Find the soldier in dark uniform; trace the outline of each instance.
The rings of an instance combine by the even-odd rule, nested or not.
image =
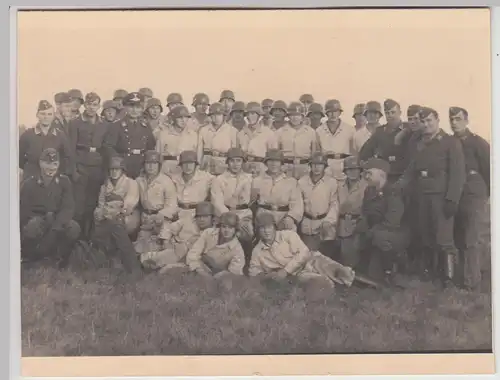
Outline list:
[[[72,114],[73,118],[76,118],[80,116],[80,110],[84,102],[84,100],[82,92],[78,89],[71,89],[67,92],[70,97],[72,102]]]
[[[490,194],[490,144],[481,137],[471,132],[468,126],[468,111],[461,107],[450,107],[449,112],[450,125],[455,137],[462,145],[465,157],[466,175],[466,180],[455,220],[455,239],[460,252],[459,269],[458,278],[464,287],[470,290],[478,290],[481,280],[481,254],[479,249],[481,229],[486,202]]]
[[[80,116],[72,121],[70,125],[70,140],[72,149],[76,152],[75,156],[76,160],[76,170],[73,178],[74,182],[74,196],[76,205],[75,210],[75,219],[80,225],[84,238],[88,238],[92,224],[93,218],[93,212],[97,204],[100,187],[104,181],[103,160],[103,143],[104,137],[107,131],[108,123],[102,121],[96,112],[99,110],[101,99],[96,93],[91,93],[86,94],[84,104],[85,110]]]
[[[246,103],[242,102],[243,101],[238,101],[233,104],[229,114],[229,118],[230,122],[229,123],[239,131],[247,124],[245,120]]]
[[[43,100],[39,102],[37,116],[39,121],[35,127],[27,130],[20,136],[19,147],[19,166],[23,171],[24,178],[36,175],[39,171],[39,159],[43,151],[48,148],[55,148],[59,153],[62,161],[59,170],[68,176],[72,177],[74,170],[74,156],[70,147],[69,140],[65,133],[61,130],[59,121],[54,119],[54,109],[48,101]]]
[[[107,150],[108,159],[116,155],[124,156],[127,176],[133,179],[138,177],[144,164],[146,150],[155,150],[156,142],[154,136],[146,120],[143,119],[143,100],[141,95],[136,92],[131,92],[124,100],[124,104],[127,114],[124,118],[110,125],[107,133],[104,139],[103,146]]]
[[[355,234],[359,234],[361,246],[361,271],[366,271],[373,279],[391,281],[394,273],[393,269],[395,264],[403,263],[405,256],[405,252],[409,243],[408,228],[402,224],[402,218],[404,211],[404,205],[400,190],[391,187],[387,179],[391,168],[389,162],[376,158],[371,158],[363,165],[364,176],[368,183],[363,199],[361,210],[361,219],[356,223]]]
[[[272,117],[270,113],[272,107],[274,102],[271,98],[266,98],[261,102],[261,106],[263,114],[263,116],[261,121],[264,126],[270,127],[272,123]]]
[[[123,100],[128,94],[127,90],[121,89],[117,89],[114,93],[113,97],[113,101],[116,103],[118,110],[116,117],[117,120],[120,120],[125,117],[126,113],[126,110],[123,105]]]
[[[455,263],[457,256],[457,251],[454,241],[454,218],[457,211],[465,181],[465,163],[463,150],[459,140],[445,133],[439,126],[439,117],[437,111],[428,107],[422,107],[419,112],[420,117],[423,124],[422,136],[417,145],[417,151],[412,161],[400,179],[395,183],[395,187],[415,186],[418,198],[419,222],[423,248],[422,266],[432,274],[441,278],[446,285],[451,285],[451,281],[455,276]]]
[[[59,165],[59,155],[56,149],[48,148],[43,151],[39,158],[40,173],[29,177],[21,184],[20,197],[21,258],[26,261],[50,258],[63,263],[70,253],[74,244],[80,233],[80,229],[77,223],[73,220],[74,204],[71,180],[66,176],[58,173]]]
[[[366,161],[372,157],[380,158],[390,163],[391,167],[388,179],[391,183],[395,182],[401,175],[409,164],[408,158],[403,145],[395,145],[395,136],[405,128],[408,127],[401,121],[401,111],[399,103],[391,99],[387,99],[384,103],[384,109],[386,116],[387,124],[377,128],[372,135],[363,145],[359,153],[359,157],[361,161]]]
[[[115,101],[111,100],[107,100],[103,102],[103,104],[101,114],[101,118],[102,118],[104,122],[111,123],[116,121],[117,119],[117,115],[119,110],[118,105]]]

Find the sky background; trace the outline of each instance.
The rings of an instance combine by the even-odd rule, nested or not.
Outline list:
[[[404,109],[412,103],[428,105],[439,110],[442,128],[449,131],[448,106],[462,106],[469,110],[472,129],[490,141],[491,133],[491,90],[490,21],[489,10],[412,10],[247,11],[142,11],[18,12],[18,124],[33,125],[36,121],[36,109],[39,100],[46,99],[52,102],[54,93],[77,87],[85,92],[96,91],[104,100],[110,98],[117,87],[132,91],[149,86],[163,103],[170,92],[181,92],[188,106],[196,92],[206,92],[214,102],[223,89],[232,89],[240,101],[259,101],[268,97],[290,101],[297,100],[302,93],[311,93],[322,103],[329,98],[339,98],[345,111],[343,118],[350,122],[354,103],[391,98],[399,101]]]

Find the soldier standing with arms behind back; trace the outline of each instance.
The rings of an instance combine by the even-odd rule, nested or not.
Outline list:
[[[455,137],[460,141],[464,151],[466,170],[466,180],[455,220],[455,237],[460,253],[458,279],[467,290],[479,291],[481,279],[482,256],[480,250],[480,231],[487,200],[490,194],[490,144],[481,137],[471,132],[468,126],[468,111],[461,107],[449,107],[449,114],[450,125]]]

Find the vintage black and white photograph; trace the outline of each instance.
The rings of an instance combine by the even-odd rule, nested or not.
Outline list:
[[[492,351],[490,197],[491,92],[489,10],[476,9],[324,10],[186,10],[19,11],[17,18],[17,112],[22,329],[22,357],[99,356],[484,352]]]

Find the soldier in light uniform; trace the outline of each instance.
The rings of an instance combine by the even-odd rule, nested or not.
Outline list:
[[[327,174],[337,179],[343,178],[343,160],[352,154],[353,139],[355,130],[353,126],[346,123],[340,118],[343,110],[339,101],[335,99],[330,99],[325,104],[325,110],[328,120],[316,129],[320,148],[328,159],[328,165]]]
[[[136,252],[140,254],[159,251],[164,248],[160,237],[161,231],[167,229],[177,215],[177,199],[176,188],[170,177],[160,172],[161,155],[156,151],[147,151],[145,157],[145,168],[144,173],[136,179],[139,189],[141,209],[142,213],[140,230],[137,240],[134,244]]]
[[[362,169],[356,156],[351,156],[344,159],[344,167],[345,179],[339,182],[338,194],[339,202],[339,214],[337,234],[338,250],[338,261],[342,264],[354,268],[356,268],[360,260],[360,235],[355,233],[357,223],[361,220],[363,197],[368,184],[362,173]]]
[[[282,230],[286,229],[296,231],[298,225],[302,219],[304,210],[304,206],[301,192],[296,179],[285,175],[282,170],[283,161],[284,159],[282,151],[273,148],[266,153],[265,162],[267,166],[268,170],[259,177],[254,178],[252,186],[251,201],[257,205],[256,216],[263,212],[270,212],[275,219],[278,229]]]
[[[71,89],[67,92],[72,101],[72,118],[76,118],[80,116],[80,110],[84,102],[84,98],[82,92],[78,89]]]
[[[260,240],[253,250],[249,271],[249,276],[261,276],[270,277],[276,280],[283,280],[292,276],[301,281],[326,280],[331,287],[338,283],[349,287],[355,281],[355,273],[351,268],[343,266],[317,251],[311,251],[302,241],[295,231],[281,231],[277,228],[273,216],[268,213],[264,213],[257,216],[256,224],[259,232]]]
[[[214,176],[207,172],[199,169],[196,152],[192,151],[182,151],[178,160],[182,171],[179,173],[172,173],[171,178],[176,187],[178,202],[178,213],[180,219],[185,218],[194,219],[196,206],[200,203],[209,199],[211,184]]]
[[[119,120],[125,117],[126,113],[126,110],[123,104],[123,100],[127,97],[128,93],[126,90],[122,89],[117,89],[114,93],[113,97],[113,101],[117,104],[118,112],[115,119]]]
[[[355,123],[354,128],[355,130],[352,143],[352,151],[354,155],[358,155],[361,148],[371,135],[371,133],[366,126],[367,122],[365,114],[366,108],[366,104],[360,103],[355,105],[353,112],[353,119],[355,119]]]
[[[40,169],[38,174],[29,177],[20,185],[20,220],[21,242],[21,254],[22,260],[37,260],[51,257],[62,264],[68,255],[80,233],[79,225],[73,220],[74,204],[71,180],[66,176],[58,173],[59,163],[59,155],[56,149],[48,148],[43,151],[39,158]]]
[[[150,98],[147,102],[145,107],[144,116],[150,127],[155,138],[158,138],[158,135],[161,129],[160,125],[162,112],[163,112],[163,108],[160,100],[156,98]]]
[[[160,233],[159,237],[162,244],[162,249],[158,251],[151,251],[140,254],[140,260],[144,267],[150,269],[159,270],[159,273],[167,273],[168,270],[175,268],[187,268],[186,261],[186,256],[189,250],[207,228],[213,227],[213,215],[214,213],[212,204],[208,202],[202,202],[197,204],[195,214],[195,218],[183,218],[169,224],[167,228],[163,229]]]
[[[197,133],[200,128],[204,126],[209,124],[211,120],[207,113],[210,102],[208,95],[204,93],[197,93],[193,98],[192,106],[195,108],[195,111],[191,114],[190,125]]]
[[[246,106],[244,102],[240,101],[236,101],[233,105],[229,113],[229,124],[236,128],[239,132],[240,131],[246,126],[245,116]]]
[[[171,116],[172,124],[160,130],[157,136],[157,150],[162,156],[162,173],[169,175],[176,173],[180,173],[180,168],[178,164],[179,155],[184,151],[197,151],[198,141],[198,133],[193,129],[188,127],[189,121],[192,117],[186,107],[181,106],[174,108],[171,112]]]
[[[223,106],[225,118],[224,121],[228,123],[230,116],[230,112],[235,102],[236,101],[234,92],[230,90],[223,90],[220,95],[219,100],[219,104],[220,102]]]
[[[201,235],[188,252],[186,258],[186,262],[190,270],[200,275],[205,276],[219,278],[228,274],[239,275],[243,275],[243,270],[245,263],[245,259],[243,249],[237,238],[238,224],[239,223],[238,216],[232,212],[226,212],[221,215],[218,227],[205,229]]]
[[[119,109],[117,103],[112,100],[107,100],[103,102],[101,113],[101,117],[105,123],[112,123],[116,121],[117,120],[117,116]]]
[[[278,142],[278,148],[283,151],[284,156],[285,170],[288,176],[293,177],[298,180],[309,172],[309,163],[312,153],[319,150],[317,136],[314,130],[309,126],[304,123],[304,109],[301,103],[293,102],[289,106],[287,112],[289,123],[276,131],[276,135]]]
[[[154,97],[154,93],[153,92],[150,88],[145,87],[138,89],[138,93],[140,93],[143,97],[146,108],[147,108],[148,101]]]
[[[224,106],[220,103],[214,103],[210,106],[209,113],[211,119],[211,123],[201,128],[199,132],[197,149],[198,157],[202,170],[206,170],[215,175],[221,174],[227,169],[226,159],[228,150],[233,147],[237,147],[237,136],[238,130],[224,121]]]
[[[135,232],[139,226],[140,222],[140,212],[137,207],[140,197],[138,185],[136,181],[126,176],[124,170],[125,163],[123,158],[118,156],[113,156],[107,166],[109,169],[109,176],[101,188],[99,198],[98,205],[94,212],[95,222],[95,228],[91,240],[91,246],[96,249],[112,257],[118,257],[126,271],[133,273],[141,273],[142,270],[131,240],[129,236]]]
[[[61,130],[60,125],[54,118],[54,108],[48,101],[44,100],[39,102],[37,113],[38,122],[34,128],[27,129],[20,137],[19,144],[19,166],[23,171],[24,179],[39,174],[39,159],[43,151],[48,148],[53,148],[58,151],[60,158],[60,163],[58,170],[72,179],[75,170],[74,159],[74,154],[69,142],[67,135]]]
[[[309,111],[310,106],[314,103],[314,97],[310,94],[302,94],[299,99],[299,101],[304,107],[305,113],[306,115]]]
[[[246,109],[246,116],[247,124],[243,129],[239,131],[237,136],[238,142],[238,146],[246,153],[246,161],[244,169],[247,173],[251,173],[254,177],[261,174],[267,170],[264,160],[267,150],[272,149],[277,149],[278,145],[275,133],[268,127],[262,124],[262,110],[260,106],[257,102],[248,102]]]
[[[450,125],[455,137],[460,141],[464,151],[466,170],[466,180],[455,220],[455,239],[460,252],[458,278],[462,285],[467,289],[475,291],[479,290],[481,280],[482,256],[480,252],[480,244],[481,226],[484,218],[486,202],[490,195],[490,146],[488,142],[477,134],[471,132],[468,125],[468,111],[461,107],[449,107],[449,114]]]
[[[270,115],[272,116],[272,123],[270,127],[272,130],[276,131],[287,124],[287,119],[286,121],[288,105],[284,101],[280,100],[276,100],[273,105],[270,111]]]
[[[271,110],[274,102],[271,98],[266,98],[261,102],[261,106],[263,114],[262,119],[262,123],[264,126],[271,127],[273,119],[271,115]]]
[[[311,170],[309,174],[304,176],[298,181],[298,185],[301,191],[304,204],[304,212],[302,221],[300,224],[300,234],[307,247],[312,251],[322,251],[326,242],[333,242],[336,236],[336,232],[338,216],[338,194],[337,181],[331,177],[325,175],[325,170],[327,166],[327,158],[320,152],[315,152],[311,158],[310,164]]]
[[[439,126],[439,115],[434,109],[427,107],[422,107],[420,111],[420,117],[423,123],[422,136],[415,156],[401,178],[396,182],[395,186],[403,188],[414,182],[418,196],[420,231],[422,237],[423,251],[422,263],[424,268],[443,279],[447,285],[454,278],[455,262],[457,255],[457,251],[454,241],[454,217],[458,210],[459,203],[466,178],[465,160],[463,150],[459,140],[445,133]]]
[[[138,177],[144,165],[144,155],[146,151],[155,149],[156,145],[155,138],[147,122],[143,118],[143,102],[142,95],[134,92],[127,95],[124,100],[124,104],[127,110],[127,115],[122,119],[110,125],[104,140],[103,145],[108,153],[108,158],[117,155],[122,155],[125,159],[125,164],[128,176],[133,179]]]
[[[319,103],[312,103],[308,109],[307,116],[308,121],[309,119],[309,125],[315,130],[321,125],[322,121],[322,119],[326,116],[324,113],[323,106]]]
[[[250,204],[252,181],[252,176],[242,170],[245,157],[244,152],[239,148],[231,148],[228,152],[227,160],[228,164],[228,169],[222,174],[214,178],[211,187],[211,200],[214,206],[216,216],[219,217],[224,213],[231,211],[235,213],[239,218],[239,239],[246,242],[251,242],[254,236],[253,225],[253,215],[250,208]]]

